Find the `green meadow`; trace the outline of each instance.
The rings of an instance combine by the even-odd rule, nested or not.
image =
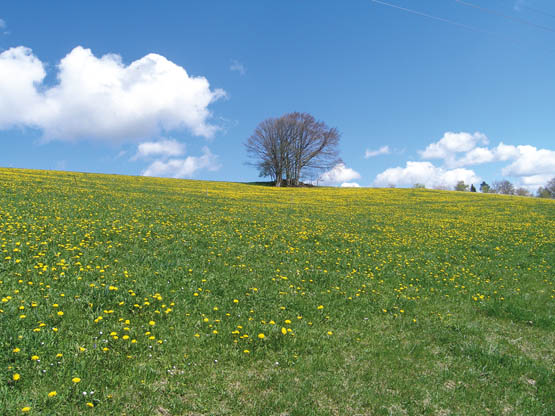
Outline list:
[[[0,414],[73,415],[541,415],[555,415],[555,200],[416,189],[274,188],[243,184],[27,170],[0,169]]]

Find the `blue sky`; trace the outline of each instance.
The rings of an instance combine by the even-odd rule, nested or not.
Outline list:
[[[4,2],[0,9],[0,166],[237,181],[258,181],[258,172],[248,165],[243,143],[262,120],[294,111],[308,112],[342,132],[340,149],[344,164],[324,173],[319,182],[331,185],[410,186],[418,181],[430,187],[450,187],[459,180],[472,182],[508,179],[533,191],[555,175],[555,4],[550,0],[354,0],[346,2],[318,1],[92,2]]]

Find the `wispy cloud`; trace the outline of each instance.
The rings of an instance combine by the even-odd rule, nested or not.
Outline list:
[[[246,67],[240,62],[236,60],[232,60],[232,62],[229,69],[232,71],[238,72],[241,76],[247,75],[246,74]]]
[[[7,24],[5,20],[0,18],[0,32],[5,35],[8,35],[10,33],[7,29]]]
[[[525,5],[525,0],[517,0],[514,2],[513,9],[516,11],[521,11],[523,6]]]
[[[138,145],[137,153],[133,156],[131,160],[135,160],[141,158],[146,158],[154,156],[159,157],[171,157],[180,156],[184,154],[186,150],[186,146],[184,144],[172,139],[171,139],[154,142],[144,142]]]
[[[374,150],[366,149],[365,156],[364,156],[366,159],[377,156],[382,155],[389,154],[391,153],[391,149],[387,146],[383,146],[376,150]]]

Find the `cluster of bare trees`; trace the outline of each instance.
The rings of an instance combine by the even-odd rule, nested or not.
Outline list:
[[[323,121],[317,121],[311,114],[294,112],[284,115],[278,118],[269,118],[260,123],[245,144],[248,155],[252,161],[251,163],[258,168],[261,177],[270,177],[276,186],[299,186],[302,179],[321,171],[329,169],[341,162],[338,149],[340,134],[336,128],[329,128]]]

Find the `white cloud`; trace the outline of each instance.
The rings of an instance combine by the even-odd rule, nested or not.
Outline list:
[[[467,166],[485,163],[494,161],[496,157],[494,153],[490,149],[483,147],[476,147],[468,152],[462,158],[450,161],[450,166],[454,166],[458,167]]]
[[[34,119],[43,115],[36,113],[42,108],[41,99],[35,86],[36,83],[40,83],[46,75],[43,65],[37,58],[33,56],[30,49],[19,47],[9,49],[0,54],[0,95],[2,98],[0,101],[0,128],[4,128],[9,127],[14,124],[34,124]]]
[[[503,176],[517,178],[517,186],[521,185],[531,189],[535,186],[542,185],[546,180],[555,175],[555,151],[537,148],[529,145],[521,145],[517,146],[506,145],[502,142],[492,148],[476,146],[480,144],[488,144],[488,139],[483,133],[455,133],[447,132],[440,140],[427,146],[425,150],[419,152],[422,158],[432,159],[436,158],[443,159],[445,167],[449,169],[494,162],[512,162],[500,171]]]
[[[417,183],[424,184],[427,188],[446,187],[452,189],[458,181],[463,181],[468,184],[477,184],[482,180],[474,171],[460,168],[448,170],[435,166],[430,162],[420,162],[408,161],[405,168],[401,167],[390,168],[377,175],[373,185],[385,187],[391,186],[410,187]]]
[[[346,167],[344,163],[339,163],[334,167],[330,170],[322,174],[318,179],[318,183],[322,185],[333,185],[351,181],[354,179],[360,179],[360,174],[352,169]]]
[[[506,145],[502,142],[498,144],[498,145],[494,150],[496,158],[496,160],[501,161],[505,161],[518,157],[519,153],[518,149],[515,146],[511,145]]]
[[[375,156],[387,154],[391,153],[389,146],[383,146],[378,149],[379,150],[374,150],[366,149],[365,156],[365,158],[375,157]]]
[[[241,76],[244,76],[246,73],[246,69],[244,65],[238,61],[233,59],[229,69],[232,71],[238,72]]]
[[[116,160],[126,155],[127,153],[127,151],[126,150],[122,150],[113,158]]]
[[[4,20],[0,18],[0,29],[2,29],[6,28],[6,24],[5,20]]]
[[[516,146],[517,155],[512,163],[502,169],[502,175],[515,176],[521,177],[539,175],[555,175],[555,151],[544,149],[538,149],[533,146],[525,145],[523,146]]]
[[[82,138],[112,140],[138,139],[155,136],[167,131],[187,128],[197,136],[212,137],[219,127],[207,123],[211,116],[208,106],[226,94],[222,89],[211,90],[205,77],[190,77],[186,70],[158,54],[149,54],[127,65],[123,64],[120,55],[108,54],[97,59],[89,49],[77,46],[59,62],[57,75],[58,83],[52,87],[43,84],[46,74],[43,63],[33,55],[31,49],[19,46],[0,53],[0,128],[5,129],[17,126],[27,126],[43,130],[45,139],[73,140]]]
[[[203,169],[214,171],[218,170],[221,166],[218,161],[218,156],[211,153],[207,147],[204,147],[202,157],[190,156],[184,159],[156,160],[145,169],[142,173],[143,176],[170,177],[175,178],[192,178],[196,172]]]
[[[172,139],[171,139],[154,142],[145,142],[138,145],[137,154],[131,159],[135,160],[139,158],[144,158],[154,156],[170,157],[175,156],[180,156],[184,154],[186,149],[185,143],[184,144]]]
[[[358,183],[354,182],[345,182],[341,184],[340,187],[345,188],[357,188],[361,186]]]
[[[486,136],[480,132],[470,133],[462,132],[456,133],[447,131],[439,141],[429,144],[424,151],[419,151],[420,156],[424,159],[444,159],[447,165],[454,165],[457,153],[468,152],[475,148],[477,144],[488,144],[488,140]]]
[[[555,172],[550,174],[535,175],[525,176],[520,178],[520,185],[526,188],[532,192],[535,192],[540,186],[543,187],[549,182],[549,180],[555,177]]]

